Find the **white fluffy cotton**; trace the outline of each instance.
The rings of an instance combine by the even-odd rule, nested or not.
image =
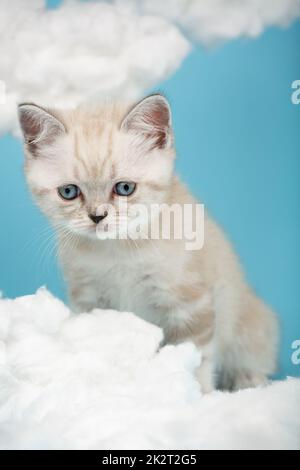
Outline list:
[[[300,0],[105,0],[84,1],[76,0],[66,0],[58,9],[46,10],[44,0],[0,0],[0,94],[4,83],[6,88],[5,99],[0,95],[0,133],[18,130],[16,103],[24,101],[34,101],[43,105],[74,106],[85,100],[118,96],[131,98],[139,96],[148,88],[156,85],[175,71],[191,49],[190,37],[206,45],[243,36],[256,37],[267,27],[273,25],[287,25],[292,20],[300,16]]]
[[[268,26],[286,26],[294,19],[300,17],[300,0],[188,0],[144,0],[125,0],[129,2],[141,11],[163,16],[169,20],[174,21],[183,28],[186,33],[202,43],[208,45],[236,38],[241,36],[256,37],[264,31]],[[114,0],[121,5],[124,0]]]
[[[0,133],[15,130],[17,126],[16,103],[24,101],[29,102],[33,101],[44,105],[73,106],[85,100],[94,100],[98,97],[115,97],[130,98],[139,96],[145,89],[158,83],[177,69],[190,49],[190,44],[176,27],[162,18],[147,14],[138,14],[125,8],[104,2],[81,2],[77,0],[66,0],[59,9],[46,10],[43,0],[1,0],[0,7],[0,79],[6,86],[5,100],[1,99],[0,110]]]
[[[128,313],[96,310],[90,314],[72,315],[66,306],[43,289],[35,295],[11,300],[0,299],[0,449],[52,449],[56,448],[111,449],[207,449],[300,448],[300,423],[299,416],[300,380],[293,379],[264,388],[231,394],[216,392],[208,396],[202,396],[193,375],[194,370],[200,362],[200,356],[193,345],[168,346],[158,351],[162,335],[161,330]]]

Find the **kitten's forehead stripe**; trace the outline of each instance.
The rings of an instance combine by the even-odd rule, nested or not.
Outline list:
[[[95,126],[92,130],[88,130],[87,127],[89,123],[82,123],[82,126],[76,128],[73,135],[74,137],[74,151],[76,160],[76,164],[74,167],[74,173],[76,178],[86,179],[86,181],[103,180],[111,179],[114,175],[116,169],[112,159],[114,139],[115,126],[107,124],[106,125],[100,121],[101,125]]]
[[[82,175],[82,173],[88,175],[89,171],[89,167],[88,162],[87,162],[85,157],[84,150],[80,144],[82,140],[80,135],[79,134],[80,129],[76,129],[74,133],[74,144],[75,148],[74,150],[75,156],[77,161],[75,166],[76,170],[79,175]]]
[[[111,176],[112,172],[112,161],[111,159],[113,151],[113,136],[114,130],[112,126],[111,127],[109,130],[108,141],[106,159],[106,163],[108,167],[108,175]]]
[[[111,177],[112,160],[113,148],[113,136],[114,130],[113,126],[108,126],[105,133],[105,138],[102,145],[103,145],[103,149],[101,149],[101,166],[100,170],[102,178],[109,180]]]

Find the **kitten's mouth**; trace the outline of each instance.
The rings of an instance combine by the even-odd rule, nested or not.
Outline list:
[[[75,228],[74,231],[81,236],[89,238],[96,239],[100,240],[110,238],[114,238],[114,230],[109,230],[103,226],[97,225],[93,225],[80,228]]]
[[[77,235],[82,236],[95,236],[96,238],[97,232],[97,227],[94,223],[93,225],[79,226],[72,226],[70,227],[71,231]]]
[[[111,224],[105,223],[101,223],[95,224],[77,224],[73,224],[70,228],[74,233],[82,237],[86,237],[100,240],[124,238],[128,233],[128,227],[127,223],[109,223]]]

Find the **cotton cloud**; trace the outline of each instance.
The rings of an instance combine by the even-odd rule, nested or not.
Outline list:
[[[91,314],[72,315],[67,307],[44,290],[40,290],[37,294],[12,300],[0,299],[0,449],[207,449],[300,449],[300,425],[299,416],[300,378],[272,384],[265,388],[246,390],[233,394],[217,392],[203,397],[193,373],[200,362],[200,355],[191,343],[165,347],[158,351],[162,333],[160,329],[130,314],[107,310],[96,310]]]
[[[203,44],[208,45],[243,36],[252,37],[256,37],[264,31],[268,26],[286,26],[294,19],[300,16],[300,0],[188,0],[128,0],[130,4],[141,11],[149,13],[155,13],[175,22],[189,35]],[[123,0],[116,0],[120,5]]]
[[[5,100],[1,99],[0,110],[0,133],[16,129],[17,125],[16,112],[16,103],[22,101],[33,101],[48,105],[74,105],[85,99],[94,99],[99,96],[109,96],[136,97],[146,89],[158,83],[178,68],[190,49],[189,43],[175,25],[162,18],[147,14],[139,14],[119,6],[100,2],[92,2],[66,1],[59,9],[47,11],[42,0],[16,0],[10,1],[2,0],[0,6],[0,78],[6,89]]]
[[[90,1],[66,0],[58,9],[46,10],[44,0],[0,0],[0,133],[18,130],[16,104],[22,101],[33,101],[46,105],[63,105],[72,106],[88,99],[93,100],[106,96],[138,97],[148,88],[156,85],[176,71],[190,51],[193,40],[209,45],[243,36],[255,37],[270,25],[287,25],[295,18],[300,16],[300,0],[106,0]],[[1,94],[5,84],[5,95]]]

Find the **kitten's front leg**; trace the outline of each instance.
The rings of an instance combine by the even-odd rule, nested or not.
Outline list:
[[[171,343],[176,344],[188,341],[193,342],[201,352],[201,364],[196,370],[195,374],[199,382],[202,394],[206,394],[215,390],[216,386],[215,373],[215,339],[214,316],[211,310],[203,310],[205,311],[197,312],[190,316],[189,320],[185,325],[184,323],[179,327],[172,328],[168,330],[165,336],[165,343]]]
[[[215,377],[215,369],[214,350],[214,346],[213,342],[212,342],[201,348],[201,354],[202,354],[200,366],[196,369],[196,376],[199,382],[201,389],[201,393],[205,394],[209,393],[215,390],[216,386]]]
[[[76,313],[84,313],[89,312],[96,308],[104,308],[99,303],[99,299],[94,288],[88,284],[84,284],[70,283],[69,289],[69,293],[70,305],[72,311]]]

